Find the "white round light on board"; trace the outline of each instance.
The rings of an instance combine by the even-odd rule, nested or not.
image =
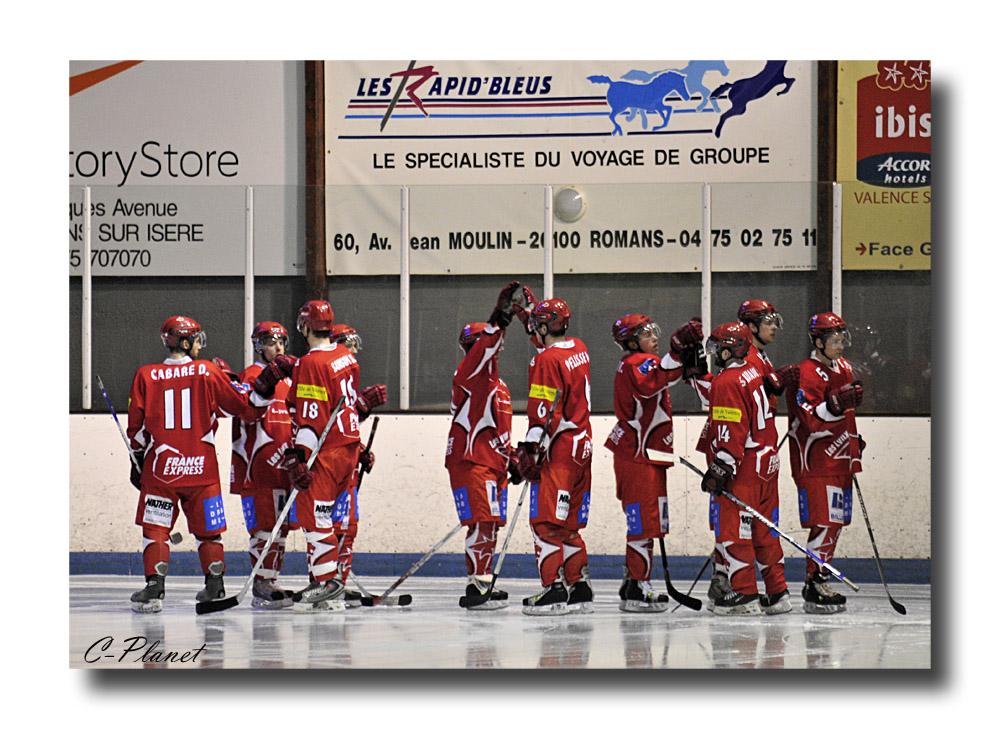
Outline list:
[[[586,200],[582,193],[574,187],[564,187],[556,193],[553,199],[554,214],[564,223],[571,223],[580,219],[586,213]]]

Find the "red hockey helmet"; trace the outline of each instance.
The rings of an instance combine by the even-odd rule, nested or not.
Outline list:
[[[303,329],[306,325],[314,332],[326,332],[331,331],[334,325],[334,314],[331,306],[327,300],[309,300],[300,308],[297,319],[297,330],[303,334]]]
[[[284,326],[277,322],[271,321],[264,321],[256,324],[251,335],[251,339],[254,349],[258,353],[262,353],[264,346],[272,342],[281,341],[286,348],[288,341],[288,333]]]
[[[486,322],[470,322],[463,327],[459,336],[459,343],[463,350],[467,351],[472,346],[488,325]]]
[[[752,335],[747,325],[743,322],[735,321],[721,324],[713,329],[706,344],[706,354],[717,356],[722,350],[727,349],[731,352],[732,357],[736,359],[743,359],[748,353],[752,339]]]
[[[165,347],[169,349],[179,349],[181,341],[188,340],[190,344],[197,340],[203,348],[207,345],[207,337],[199,323],[192,318],[181,315],[175,315],[166,319],[161,327],[161,339]]]
[[[775,323],[781,329],[784,320],[777,312],[773,304],[765,300],[749,299],[741,303],[738,312],[738,320],[746,324],[753,323],[759,325],[763,320],[767,319]]]
[[[615,321],[611,329],[613,340],[624,350],[628,350],[627,343],[631,340],[638,341],[639,337],[647,333],[652,334],[659,338],[662,334],[660,328],[648,315],[638,313],[624,315]]]
[[[337,343],[341,343],[348,347],[352,347],[357,351],[362,350],[362,340],[360,335],[355,328],[347,324],[335,324],[330,331],[330,335],[333,342]]]
[[[529,316],[529,328],[534,332],[539,324],[546,324],[549,334],[559,335],[565,332],[568,327],[571,316],[570,307],[565,300],[558,298],[550,298],[542,301],[536,305]]]
[[[815,346],[815,339],[819,338],[825,342],[826,338],[833,334],[842,334],[844,338],[844,346],[848,348],[851,344],[851,334],[845,320],[834,312],[826,312],[815,314],[810,320],[808,329],[811,344]]]

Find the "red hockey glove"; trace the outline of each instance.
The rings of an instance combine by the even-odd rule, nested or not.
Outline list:
[[[281,465],[288,473],[290,482],[293,487],[301,491],[307,491],[312,482],[313,478],[306,466],[305,451],[301,448],[290,447],[284,452]]]
[[[524,479],[519,469],[518,464],[515,458],[515,454],[511,453],[508,458],[507,469],[510,482],[515,485],[522,483]]]
[[[370,473],[375,463],[375,457],[373,451],[363,446],[359,455],[359,473]]]
[[[783,393],[786,387],[798,388],[799,379],[799,369],[797,365],[787,365],[776,370],[768,374],[764,379],[764,388],[768,395],[779,395]]]
[[[132,452],[135,457],[135,461],[130,460],[130,482],[137,490],[141,490],[141,485],[140,478],[144,463],[144,452],[141,450],[136,450]]]
[[[670,341],[670,349],[677,359],[680,359],[685,350],[693,348],[702,343],[703,337],[703,333],[700,318],[694,318],[673,332]]]
[[[384,404],[387,400],[387,390],[384,384],[370,386],[362,389],[356,402],[355,406],[359,416],[359,422],[363,422],[370,414],[373,409],[378,406]]]
[[[539,444],[531,442],[520,442],[513,455],[513,459],[516,463],[516,467],[520,475],[525,479],[532,481],[536,481],[540,476],[542,468],[540,456],[540,448]]]
[[[279,355],[264,368],[252,383],[253,390],[261,397],[265,399],[272,399],[277,382],[291,375],[294,364],[293,358],[283,355]]]
[[[716,458],[709,467],[702,479],[701,486],[701,490],[707,493],[712,493],[718,496],[724,492],[730,490],[730,484],[734,477],[734,469],[726,462]]]
[[[225,360],[220,357],[213,357],[212,361],[232,382],[237,383],[240,381],[240,377]]]
[[[516,291],[512,297],[513,310],[520,320],[527,333],[528,331],[528,320],[531,312],[537,303],[537,300],[531,289],[525,285]]]
[[[505,328],[509,325],[513,314],[513,296],[519,287],[519,282],[515,280],[507,284],[501,291],[498,297],[496,305],[488,320],[490,324]]]
[[[863,389],[861,381],[856,381],[848,385],[844,385],[835,391],[831,390],[827,395],[826,400],[827,407],[831,414],[838,416],[842,415],[846,410],[856,408],[861,405],[863,397]]]

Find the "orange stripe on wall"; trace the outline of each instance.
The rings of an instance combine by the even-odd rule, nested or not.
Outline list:
[[[70,96],[74,95],[109,78],[125,71],[143,61],[123,61],[96,69],[70,77],[69,84],[69,92]]]

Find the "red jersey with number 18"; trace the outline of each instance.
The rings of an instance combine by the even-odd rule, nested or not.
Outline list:
[[[313,348],[296,362],[287,400],[289,412],[294,423],[295,445],[305,449],[307,458],[315,447],[338,401],[343,396],[343,406],[323,445],[323,451],[360,442],[358,415],[355,406],[360,379],[359,365],[351,352],[343,344],[323,344]]]

